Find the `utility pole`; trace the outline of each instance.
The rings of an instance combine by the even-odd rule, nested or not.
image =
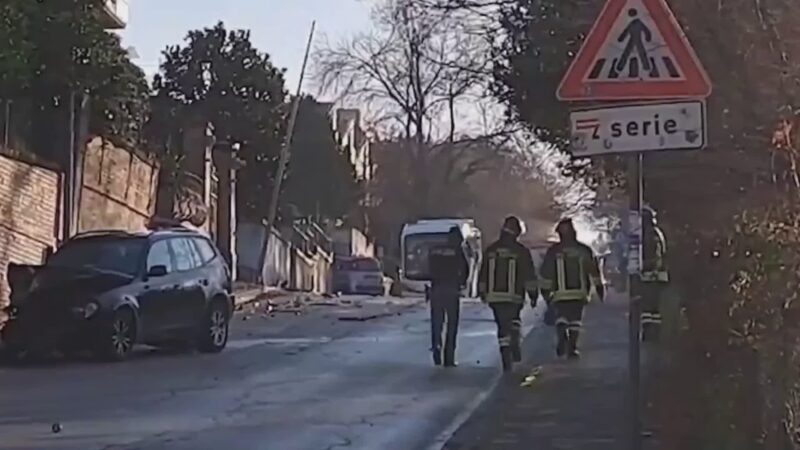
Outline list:
[[[75,203],[76,193],[76,189],[80,189],[76,185],[76,173],[75,169],[76,161],[76,106],[76,94],[74,90],[69,91],[69,99],[66,106],[69,108],[67,116],[68,120],[67,140],[69,140],[67,148],[65,178],[65,184],[63,218],[63,239],[68,239],[77,231],[76,222],[76,207]]]
[[[4,110],[3,133],[3,146],[5,150],[9,150],[10,131],[11,113],[11,100],[4,100]]]
[[[287,132],[284,143],[282,147],[277,170],[271,195],[271,201],[269,206],[267,222],[267,230],[262,250],[260,256],[259,267],[262,272],[271,234],[271,231],[275,224],[282,181],[284,177],[286,168],[291,152],[291,145],[301,100],[302,87],[315,31],[316,21],[313,20],[307,43],[294,101],[289,120]]]

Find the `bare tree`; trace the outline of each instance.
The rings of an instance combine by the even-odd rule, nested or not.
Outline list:
[[[362,33],[336,45],[326,44],[317,50],[316,78],[324,91],[334,91],[344,99],[366,105],[379,111],[378,122],[400,125],[403,138],[412,139],[421,144],[444,138],[456,140],[459,103],[473,100],[482,94],[488,81],[483,70],[488,61],[486,53],[478,40],[460,33],[454,20],[446,14],[435,14],[418,2],[410,0],[385,0],[373,10],[374,31]]]
[[[375,120],[385,136],[404,143],[403,148],[413,154],[413,192],[417,200],[418,214],[427,214],[433,167],[444,167],[446,180],[462,181],[487,168],[490,160],[496,157],[496,142],[506,130],[485,128],[477,131],[461,125],[476,115],[474,105],[484,99],[490,80],[487,69],[490,55],[484,42],[477,36],[461,32],[456,17],[432,10],[422,2],[411,0],[384,0],[373,9],[374,29],[335,45],[328,43],[317,50],[315,75],[323,91],[335,92],[344,100],[366,106],[377,113]],[[480,155],[479,149],[487,149],[488,153]]]

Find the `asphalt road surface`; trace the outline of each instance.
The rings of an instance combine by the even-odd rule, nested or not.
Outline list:
[[[229,348],[218,356],[141,349],[131,360],[114,365],[87,361],[56,361],[36,366],[0,367],[0,449],[107,450],[212,450],[308,450],[349,449],[424,450],[440,448],[492,388],[500,374],[491,312],[477,302],[464,302],[458,352],[459,368],[452,369],[433,368],[429,351],[429,320],[424,304],[387,316],[365,321],[342,321],[337,314],[338,306],[319,306],[296,313],[238,313],[234,320]],[[536,320],[533,311],[526,308],[526,332]]]

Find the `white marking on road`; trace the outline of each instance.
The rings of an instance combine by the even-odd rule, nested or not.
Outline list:
[[[470,402],[436,438],[431,445],[428,446],[426,450],[443,450],[447,443],[494,391],[497,385],[502,378],[502,374],[498,374],[492,380],[488,388],[479,394]],[[542,309],[538,308],[533,313],[525,314],[528,310],[524,310],[523,315],[523,320],[522,339],[526,337],[536,324],[541,322]],[[531,316],[526,319],[526,315]]]
[[[306,345],[315,345],[325,344],[333,342],[348,343],[381,343],[418,340],[420,334],[407,333],[405,334],[394,334],[375,336],[362,336],[348,337],[337,339],[325,336],[317,337],[283,338],[267,338],[253,339],[231,340],[228,344],[228,349],[239,350],[261,345],[291,346]],[[496,335],[492,328],[491,330],[472,331],[459,333],[459,338],[476,338]],[[425,333],[429,332],[425,329]]]
[[[316,338],[269,338],[255,339],[233,340],[228,343],[228,349],[244,349],[256,346],[268,344],[275,345],[285,345],[289,346],[294,345],[305,345],[322,344],[331,342],[333,339],[329,337],[320,337]]]

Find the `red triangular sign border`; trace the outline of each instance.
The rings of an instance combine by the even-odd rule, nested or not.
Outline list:
[[[581,48],[561,82],[557,91],[557,97],[564,101],[631,100],[637,99],[646,100],[684,98],[705,98],[711,94],[711,83],[702,65],[665,0],[641,0],[675,58],[677,64],[683,72],[685,79],[672,81],[654,81],[642,80],[609,82],[605,81],[584,82],[584,79],[602,48],[618,17],[623,13],[628,0],[608,0]]]

